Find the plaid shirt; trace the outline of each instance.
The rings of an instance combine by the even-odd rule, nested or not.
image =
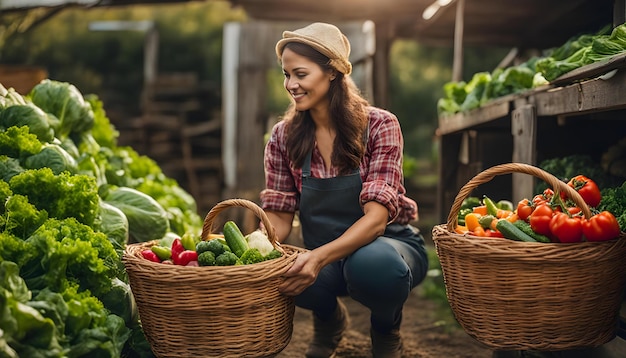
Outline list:
[[[417,219],[417,204],[411,199],[405,196],[406,191],[403,184],[402,160],[403,152],[403,137],[399,123],[395,115],[380,108],[370,107],[369,118],[370,126],[366,153],[360,162],[360,173],[363,184],[360,199],[361,205],[369,201],[376,201],[385,206],[389,212],[389,220],[401,224],[405,224]],[[281,121],[274,126],[269,140],[265,149],[265,171],[266,189],[260,193],[261,205],[264,210],[295,212],[299,207],[299,201],[302,188],[302,170],[292,166],[288,158],[285,142],[285,122]],[[311,160],[311,176],[319,178],[330,178],[338,175],[338,169],[333,167],[327,172],[320,151],[315,147]]]

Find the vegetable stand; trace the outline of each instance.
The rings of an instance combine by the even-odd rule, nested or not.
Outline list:
[[[281,275],[289,268],[302,249],[288,245],[279,245],[272,227],[262,209],[252,202],[244,199],[229,199],[219,203],[210,210],[205,219],[202,234],[202,240],[207,240],[214,229],[213,222],[219,214],[232,207],[242,207],[251,210],[264,224],[268,237],[277,250],[285,253],[279,258],[249,265],[192,267],[160,264],[142,258],[141,251],[152,246],[155,242],[128,245],[123,258],[137,304],[143,328],[155,354],[160,357],[264,357],[273,355],[284,349],[291,339],[295,306],[292,298],[279,293],[277,287],[282,279]]]
[[[528,92],[498,98],[477,109],[439,119],[438,133],[440,137],[441,160],[440,177],[438,212],[441,219],[445,218],[458,189],[474,175],[488,167],[502,163],[517,162],[535,165],[544,159],[571,154],[587,154],[597,158],[611,144],[626,136],[626,99],[623,95],[626,91],[626,53],[609,62],[579,69],[576,77],[569,75],[563,76],[573,80],[596,74],[601,67],[605,73],[617,70],[612,76],[598,77],[564,85],[564,78],[557,81],[560,85],[545,86]],[[503,177],[486,184],[484,190],[491,197],[511,198],[515,202],[532,193],[535,181],[534,177],[514,174],[512,180]]]
[[[461,188],[451,208],[446,224],[436,226],[433,230],[433,238],[441,264],[449,303],[456,318],[469,335],[492,349],[501,350],[541,350],[552,351],[600,346],[615,337],[622,295],[626,282],[626,272],[621,264],[626,256],[626,235],[622,232],[617,239],[599,242],[557,243],[525,242],[496,238],[487,238],[455,233],[458,212],[464,199],[468,197],[472,190],[498,176],[514,173],[533,176],[544,180],[557,191],[566,193],[583,211],[586,218],[590,217],[590,210],[580,195],[565,183],[539,168],[525,164],[512,163],[494,166],[478,174]]]

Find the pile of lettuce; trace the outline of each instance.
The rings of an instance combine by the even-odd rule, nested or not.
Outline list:
[[[549,49],[540,57],[534,57],[519,65],[503,68],[498,68],[491,72],[483,72],[475,73],[470,81],[449,82],[443,85],[444,96],[438,100],[437,106],[440,117],[467,111],[483,106],[488,101],[511,94],[521,93],[549,83],[561,76],[577,68],[611,58],[626,51],[626,24],[622,24],[612,29],[607,25],[594,34],[584,34],[570,38],[567,42],[556,48]]]
[[[138,154],[133,148],[117,146],[118,133],[107,118],[101,101],[94,95],[83,96],[72,84],[47,79],[36,85],[28,95],[22,96],[11,88],[0,87],[0,357],[148,357],[152,354],[143,334],[121,256],[126,244],[160,239],[173,233],[181,236],[188,233],[199,236],[202,226],[195,200],[172,179],[167,177],[152,159]]]

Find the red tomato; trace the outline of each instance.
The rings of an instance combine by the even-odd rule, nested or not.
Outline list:
[[[546,204],[546,201],[542,194],[538,194],[534,196],[532,200],[533,205],[538,206],[544,204]]]
[[[545,204],[542,204],[537,206],[530,216],[529,222],[533,231],[546,236],[551,237],[550,225],[550,221],[554,213],[553,209],[549,205]]]
[[[531,203],[526,197],[525,199],[523,199],[518,203],[516,211],[519,218],[519,219],[523,220],[527,220],[533,212],[534,208]]]
[[[582,230],[584,235],[588,241],[604,241],[616,238],[620,235],[620,227],[614,215],[606,210],[601,213],[594,215],[587,220],[583,220],[582,225]]]
[[[567,207],[568,212],[573,216],[578,216],[582,215],[582,210],[577,206],[573,206],[571,207]]]
[[[553,189],[549,188],[547,188],[540,194],[535,195],[532,200],[532,203],[535,207],[542,204],[550,204],[552,201],[555,193],[554,193]],[[565,199],[565,196],[562,192],[558,195],[563,199]]]
[[[542,193],[545,199],[548,200],[552,199],[553,195],[554,197],[554,191],[550,188],[548,188],[544,190],[543,193]]]
[[[580,218],[572,217],[562,212],[558,212],[551,218],[549,226],[551,233],[562,243],[582,242],[582,223]]]
[[[568,185],[576,190],[581,196],[584,200],[586,204],[592,207],[595,207],[599,205],[601,201],[601,193],[599,188],[596,183],[592,180],[582,175],[577,175],[571,179],[568,183]]]

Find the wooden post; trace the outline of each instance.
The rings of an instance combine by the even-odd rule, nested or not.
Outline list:
[[[456,5],[456,18],[455,22],[454,43],[453,71],[453,76],[452,81],[458,82],[462,80],[463,76],[463,45],[464,23],[464,10],[465,0],[457,0]]]
[[[392,38],[392,26],[390,22],[378,22],[375,29],[376,39],[374,58],[374,99],[373,104],[386,109],[389,105],[388,93],[389,91],[389,64],[390,38]]]
[[[158,30],[154,24],[147,30],[145,37],[144,52],[144,84],[152,84],[157,76],[158,68],[158,60],[159,38],[159,34]]]
[[[222,83],[223,99],[222,103],[224,119],[222,137],[222,153],[224,180],[225,189],[227,193],[235,190],[237,183],[237,168],[236,164],[237,158],[236,143],[236,139],[238,108],[238,82],[237,70],[239,58],[239,40],[241,29],[241,24],[232,22],[224,25],[223,40],[223,54],[222,69],[223,79]]]
[[[516,163],[522,163],[535,165],[536,157],[536,135],[537,119],[535,106],[531,104],[527,104],[515,109],[512,111],[511,130],[513,137],[513,144],[512,161]],[[517,202],[525,198],[531,197],[534,189],[534,178],[526,174],[514,173],[512,176],[512,201]]]

